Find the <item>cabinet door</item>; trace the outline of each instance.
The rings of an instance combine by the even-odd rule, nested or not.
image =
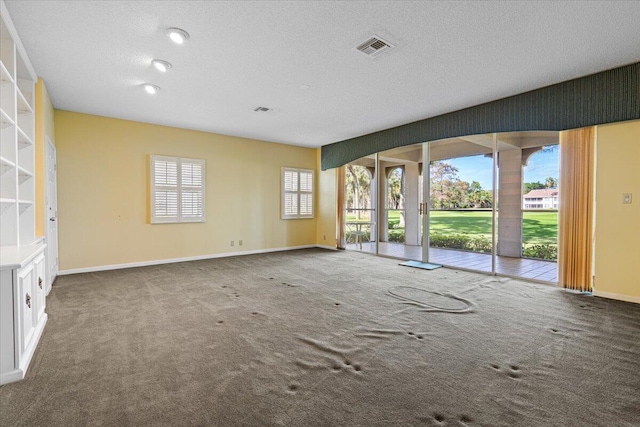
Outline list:
[[[38,324],[45,311],[46,302],[45,281],[45,274],[46,270],[44,253],[42,254],[34,260],[35,275],[34,280],[35,306],[33,311],[34,317],[34,324]]]
[[[25,351],[34,335],[35,328],[34,315],[35,306],[34,295],[34,268],[32,262],[30,264],[18,272],[18,298],[17,300],[18,326],[20,342],[20,354]]]

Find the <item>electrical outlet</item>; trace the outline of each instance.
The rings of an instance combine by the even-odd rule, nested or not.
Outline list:
[[[323,235],[323,240],[326,240],[326,235]]]
[[[243,240],[239,240],[238,242],[240,247],[241,246],[243,245]]]
[[[235,244],[234,240],[233,242],[232,240],[230,243],[230,246],[234,246]]]
[[[632,193],[623,193],[623,204],[631,204],[632,202]]]

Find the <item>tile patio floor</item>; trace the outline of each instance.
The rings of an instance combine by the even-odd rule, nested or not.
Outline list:
[[[498,256],[496,260],[496,273],[505,275],[556,283],[558,272],[556,262]],[[491,255],[447,249],[431,248],[429,255],[429,262],[437,263],[446,266],[476,270],[491,273]],[[410,246],[397,243],[379,242],[379,254],[396,258],[417,260],[421,260],[422,246]],[[359,250],[363,252],[375,253],[375,242],[364,242],[361,250],[360,245],[352,244],[347,245],[347,250]]]

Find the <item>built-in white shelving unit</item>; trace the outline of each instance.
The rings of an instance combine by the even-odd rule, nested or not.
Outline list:
[[[35,119],[34,98],[36,77],[21,50],[4,15],[0,32],[0,92],[1,96],[0,109],[1,130],[0,165],[0,197],[3,201],[0,223],[2,235],[0,245],[4,247],[31,244],[35,242],[35,217],[34,213],[35,195],[35,148],[34,143]],[[12,210],[10,203],[16,204]]]
[[[46,268],[43,238],[36,238],[35,227],[35,90],[36,76],[9,16],[5,4],[0,0],[0,214],[0,384],[17,381],[24,377],[47,320],[44,279]]]

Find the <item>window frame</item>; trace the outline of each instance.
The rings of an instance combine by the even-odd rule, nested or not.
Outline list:
[[[281,167],[281,201],[280,205],[281,211],[281,220],[298,219],[313,219],[315,216],[315,173],[313,169],[288,167],[287,167]],[[297,214],[287,214],[285,206],[286,194],[295,194],[297,199]],[[297,190],[286,190],[285,185],[285,174],[288,172],[293,172],[297,174]],[[311,214],[301,214],[301,195],[311,195]],[[300,183],[301,173],[309,173],[311,176],[311,190],[302,190],[300,187]]]
[[[150,168],[149,183],[149,189],[150,193],[149,214],[150,224],[185,223],[191,223],[206,222],[206,163],[204,159],[188,158],[184,157],[157,155],[149,155]],[[156,191],[160,189],[175,189],[177,193],[177,216],[172,216],[160,217],[156,216],[155,204],[156,202]],[[156,162],[159,161],[175,162],[177,166],[176,186],[157,184],[155,180]],[[183,191],[195,191],[201,191],[202,207],[202,214],[199,216],[183,216]],[[193,164],[197,164],[201,165],[201,186],[183,185],[182,167],[184,163]]]

